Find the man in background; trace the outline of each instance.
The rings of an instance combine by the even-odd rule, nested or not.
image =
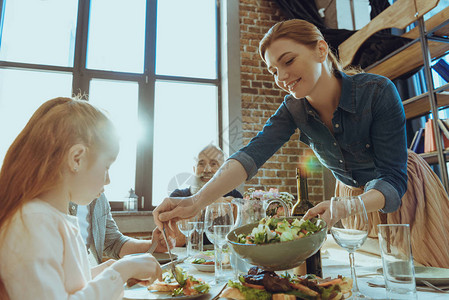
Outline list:
[[[196,163],[193,167],[194,175],[194,182],[190,187],[183,189],[175,189],[170,195],[170,197],[187,197],[192,195],[199,191],[215,174],[224,162],[225,159],[225,155],[221,149],[211,144],[201,150],[196,158]],[[242,194],[235,189],[223,196],[221,200],[225,199],[229,202],[234,198],[243,198]],[[185,238],[176,226],[174,229],[176,237],[176,245],[179,246],[185,245]],[[204,233],[203,240],[203,244],[212,244]]]
[[[173,191],[170,195],[170,197],[187,197],[192,195],[199,191],[215,174],[224,162],[225,156],[222,150],[214,145],[210,144],[201,150],[196,158],[196,163],[193,167],[194,175],[194,182],[189,188],[181,189],[177,189]],[[240,192],[234,189],[230,192],[222,197],[243,198]]]

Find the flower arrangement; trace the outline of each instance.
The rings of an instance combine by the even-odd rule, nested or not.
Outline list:
[[[291,194],[287,192],[281,192],[276,188],[270,188],[269,191],[257,190],[254,188],[249,188],[248,191],[244,191],[244,199],[251,200],[267,200],[275,198],[278,198],[282,200],[287,204],[290,209],[293,207],[295,200],[294,196]]]

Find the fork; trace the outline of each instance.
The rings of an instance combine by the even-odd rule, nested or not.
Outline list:
[[[437,292],[444,293],[449,293],[449,290],[444,289],[446,288],[441,288],[437,287],[429,282],[422,280],[421,281],[422,283],[426,285],[426,287],[420,286],[416,286],[416,290],[419,291],[431,292],[432,290]],[[385,288],[385,284],[378,284],[373,282],[369,282],[368,280],[368,286],[372,287],[376,287]]]
[[[173,263],[172,252],[171,254],[170,246],[169,244],[166,236],[165,225],[163,225],[163,227],[162,234],[166,244],[168,251],[170,260],[172,264],[171,265],[171,269],[173,276],[178,283],[181,283],[178,280],[177,276],[176,271],[175,265]]]
[[[448,287],[442,288],[436,286],[429,282],[425,280],[421,280],[422,283],[428,287],[429,287],[438,291],[442,293],[449,293],[449,289]]]

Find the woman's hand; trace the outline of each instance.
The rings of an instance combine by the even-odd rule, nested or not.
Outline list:
[[[304,217],[305,221],[312,218],[318,216],[325,221],[329,228],[334,224],[330,224],[331,222],[330,205],[330,201],[328,200],[320,203],[308,210]]]
[[[153,211],[154,220],[158,228],[162,230],[164,223],[168,235],[175,237],[176,235],[174,229],[176,225],[176,222],[182,219],[188,219],[194,217],[201,209],[197,204],[194,199],[195,195],[190,197],[180,198],[165,198],[163,202]]]
[[[114,263],[111,267],[118,272],[121,276],[124,282],[131,278],[139,279],[140,280],[139,284],[145,285],[149,285],[157,279],[162,280],[162,271],[160,266],[156,259],[152,255],[148,254],[142,254],[140,255],[130,255],[126,256]]]
[[[314,207],[308,210],[304,217],[306,220],[314,217],[318,215],[322,219],[325,221],[329,229],[336,223],[342,219],[349,217],[347,207],[345,207],[346,203],[341,201],[336,201],[332,204],[334,205],[331,215],[331,201],[327,200],[329,201],[324,201],[318,204]]]

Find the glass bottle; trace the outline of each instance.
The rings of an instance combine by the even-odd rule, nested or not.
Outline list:
[[[309,209],[313,207],[313,204],[309,201],[308,196],[307,176],[306,172],[302,171],[298,168],[296,169],[297,189],[298,197],[296,202],[292,209],[292,216],[304,216]],[[314,274],[322,278],[321,251],[316,251],[318,252],[306,259],[306,270],[307,274]]]

